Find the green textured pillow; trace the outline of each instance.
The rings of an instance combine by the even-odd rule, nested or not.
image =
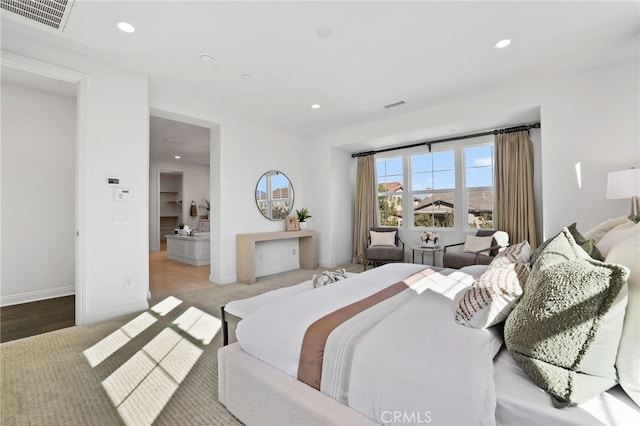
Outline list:
[[[555,237],[548,241],[538,258],[526,282],[522,297],[506,320],[504,332],[506,346],[519,366],[543,389],[551,395],[554,406],[560,408],[581,403],[590,399],[616,384],[615,360],[622,330],[626,304],[628,269],[624,266],[604,263],[591,259],[583,249],[577,245],[569,230],[566,228]]]
[[[569,231],[578,245],[584,249],[587,254],[594,259],[601,261],[605,260],[598,248],[596,247],[595,240],[591,239],[591,240],[586,239],[577,229],[577,224],[573,222],[568,228]]]

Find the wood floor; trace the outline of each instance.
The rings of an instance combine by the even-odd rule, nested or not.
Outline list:
[[[67,296],[34,302],[4,307],[0,309],[0,342],[5,342],[43,333],[75,325],[75,296]]]
[[[5,342],[35,335],[75,325],[75,296],[68,296],[23,304],[4,307],[0,309],[0,342]],[[167,259],[166,242],[162,242],[160,252],[150,253],[149,263],[151,303],[181,292],[214,285],[209,280],[210,266],[193,266]]]

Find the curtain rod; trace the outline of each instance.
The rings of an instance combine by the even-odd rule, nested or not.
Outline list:
[[[483,136],[517,132],[522,131],[527,131],[533,128],[540,128],[541,126],[540,122],[536,122],[531,124],[499,129],[471,134],[441,139],[420,142],[409,145],[402,146],[369,151],[351,154],[352,158],[373,155],[379,153],[422,146],[426,145],[431,153],[431,145],[433,144],[461,140]]]

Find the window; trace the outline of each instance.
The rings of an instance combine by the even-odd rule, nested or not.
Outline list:
[[[403,170],[402,157],[393,157],[395,158],[376,159],[376,170],[378,190],[378,195],[380,215],[380,224],[383,226],[400,226],[402,222],[403,190]]]
[[[454,226],[455,166],[455,150],[444,151],[442,152],[410,155],[411,173],[411,194],[413,202],[413,224],[417,227],[449,228]]]
[[[494,170],[494,154],[493,137],[482,138],[474,139],[473,144],[468,141],[438,145],[441,150],[428,153],[426,148],[418,150],[408,150],[394,156],[376,158],[376,172],[381,226],[399,226],[408,229],[418,228],[423,229],[494,229],[494,197],[495,193]]]
[[[464,148],[465,170],[465,185],[464,192],[467,203],[468,215],[468,228],[477,228],[493,229],[494,193],[494,161],[493,144],[487,145],[473,146]]]

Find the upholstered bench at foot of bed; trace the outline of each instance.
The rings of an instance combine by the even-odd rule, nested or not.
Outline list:
[[[223,345],[226,346],[229,342],[229,320],[236,323],[259,307],[266,303],[314,289],[312,279],[299,284],[270,291],[249,298],[232,301],[221,307],[221,315],[223,338]],[[346,272],[347,278],[357,273]]]

